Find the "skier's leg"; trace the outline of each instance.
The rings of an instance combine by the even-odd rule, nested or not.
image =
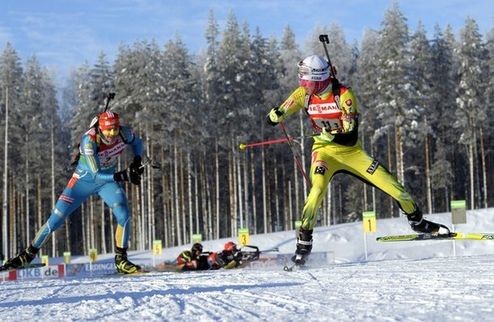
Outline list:
[[[55,205],[50,216],[43,226],[39,229],[30,246],[11,259],[7,260],[4,266],[8,268],[15,268],[23,266],[31,262],[50,235],[62,225],[67,217],[76,209],[80,206],[80,205],[92,192],[92,185],[85,181],[79,179],[78,175],[74,174]]]
[[[116,248],[115,264],[118,271],[124,274],[134,273],[141,269],[139,266],[129,261],[127,257],[127,253],[130,225],[130,212],[128,206],[128,201],[124,191],[118,183],[114,182],[111,182],[104,185],[98,192],[101,197],[109,208],[112,209],[113,214],[117,222],[117,226],[115,234]]]
[[[311,164],[310,175],[312,186],[302,211],[301,225],[298,232],[296,252],[292,259],[296,264],[304,264],[312,249],[312,235],[313,229],[317,222],[318,211],[326,194],[328,184],[336,169],[336,165],[331,164],[331,160],[326,154],[322,152],[322,148],[312,152],[312,160]]]
[[[46,241],[52,232],[56,231],[64,222],[68,216],[74,212],[94,191],[94,183],[89,181],[81,180],[73,176],[57,201],[53,210],[50,216],[46,222],[38,231],[32,242],[32,246],[33,246],[39,249]]]
[[[437,233],[448,233],[449,229],[445,226],[424,219],[421,211],[412,197],[406,190],[388,170],[376,160],[370,157],[363,149],[359,148],[357,152],[342,165],[344,171],[348,171],[362,180],[376,187],[387,194],[397,202],[401,210],[406,214],[412,229],[418,232]],[[446,231],[440,230],[443,227]]]

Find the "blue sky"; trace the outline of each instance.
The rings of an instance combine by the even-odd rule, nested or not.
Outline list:
[[[65,0],[3,0],[0,6],[0,51],[4,48],[6,42],[10,42],[24,61],[35,53],[43,65],[54,71],[59,80],[65,78],[70,70],[75,68],[84,62],[93,63],[101,51],[105,52],[112,62],[120,44],[130,44],[139,40],[155,40],[162,45],[179,34],[191,52],[195,54],[205,48],[204,32],[208,17],[208,11],[212,9],[222,30],[229,12],[233,11],[240,23],[247,22],[253,32],[257,26],[263,35],[281,37],[284,27],[290,25],[301,48],[316,26],[327,26],[334,22],[341,26],[349,42],[359,41],[365,29],[379,29],[386,10],[391,6],[392,0],[225,0]],[[466,16],[476,20],[483,35],[494,28],[494,0],[400,0],[399,4],[411,30],[415,29],[419,20],[423,22],[428,32],[432,34],[434,25],[438,24],[442,29],[449,23],[456,34],[463,27]]]

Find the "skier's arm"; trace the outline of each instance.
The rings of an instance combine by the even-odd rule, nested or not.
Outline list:
[[[268,123],[272,125],[276,125],[280,122],[284,120],[304,107],[306,94],[304,87],[299,87],[278,107],[273,108],[269,113],[267,119]]]
[[[134,154],[134,156],[138,156],[142,158],[144,149],[143,143],[141,138],[136,135],[135,134],[130,127],[126,126],[121,126],[121,134],[123,135],[125,142],[129,144],[131,147]]]

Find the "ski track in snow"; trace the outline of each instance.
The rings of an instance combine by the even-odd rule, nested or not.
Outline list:
[[[115,275],[104,277],[53,279],[36,279],[0,282],[0,315],[4,320],[51,321],[278,321],[494,321],[494,241],[453,242],[443,241],[391,243],[376,243],[374,237],[381,235],[410,233],[405,218],[379,219],[377,235],[363,236],[361,223],[344,224],[330,227],[319,227],[314,230],[314,252],[326,251],[336,263],[313,263],[308,269],[285,272],[281,266],[261,267],[245,269],[182,273],[167,272],[128,276]],[[295,246],[294,231],[252,236],[251,243],[263,249],[279,247],[282,254],[291,254]],[[467,211],[468,223],[460,226],[460,231],[494,231],[494,209]],[[167,249],[160,260],[172,260],[185,246]],[[220,249],[227,239],[203,242],[206,249]],[[133,259],[140,263],[151,260],[150,252],[135,252]],[[450,214],[431,215],[446,224],[452,223]],[[368,249],[368,261],[364,261],[363,243],[365,238]],[[106,254],[107,261],[113,260],[112,254]]]
[[[150,273],[145,275],[20,281],[0,283],[0,312],[3,320],[102,320],[106,321],[129,320],[152,320],[183,321],[193,319],[199,321],[285,321],[315,320],[334,321],[466,321],[492,320],[494,300],[494,256],[443,257],[420,260],[387,260],[367,263],[337,264],[285,273],[281,267],[261,270],[253,269],[182,273]]]

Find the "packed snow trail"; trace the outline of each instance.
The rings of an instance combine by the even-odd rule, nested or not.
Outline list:
[[[97,277],[82,279],[55,279],[8,282],[0,284],[0,312],[3,320],[44,320],[48,321],[75,320],[94,320],[115,321],[119,320],[214,321],[284,321],[316,320],[335,321],[387,321],[403,320],[410,321],[475,321],[492,319],[494,304],[494,255],[467,257],[442,257],[419,260],[402,259],[350,264],[336,264],[321,268],[311,268],[302,271],[284,272],[281,267],[263,270],[253,269],[179,273],[152,273],[134,276]]]

